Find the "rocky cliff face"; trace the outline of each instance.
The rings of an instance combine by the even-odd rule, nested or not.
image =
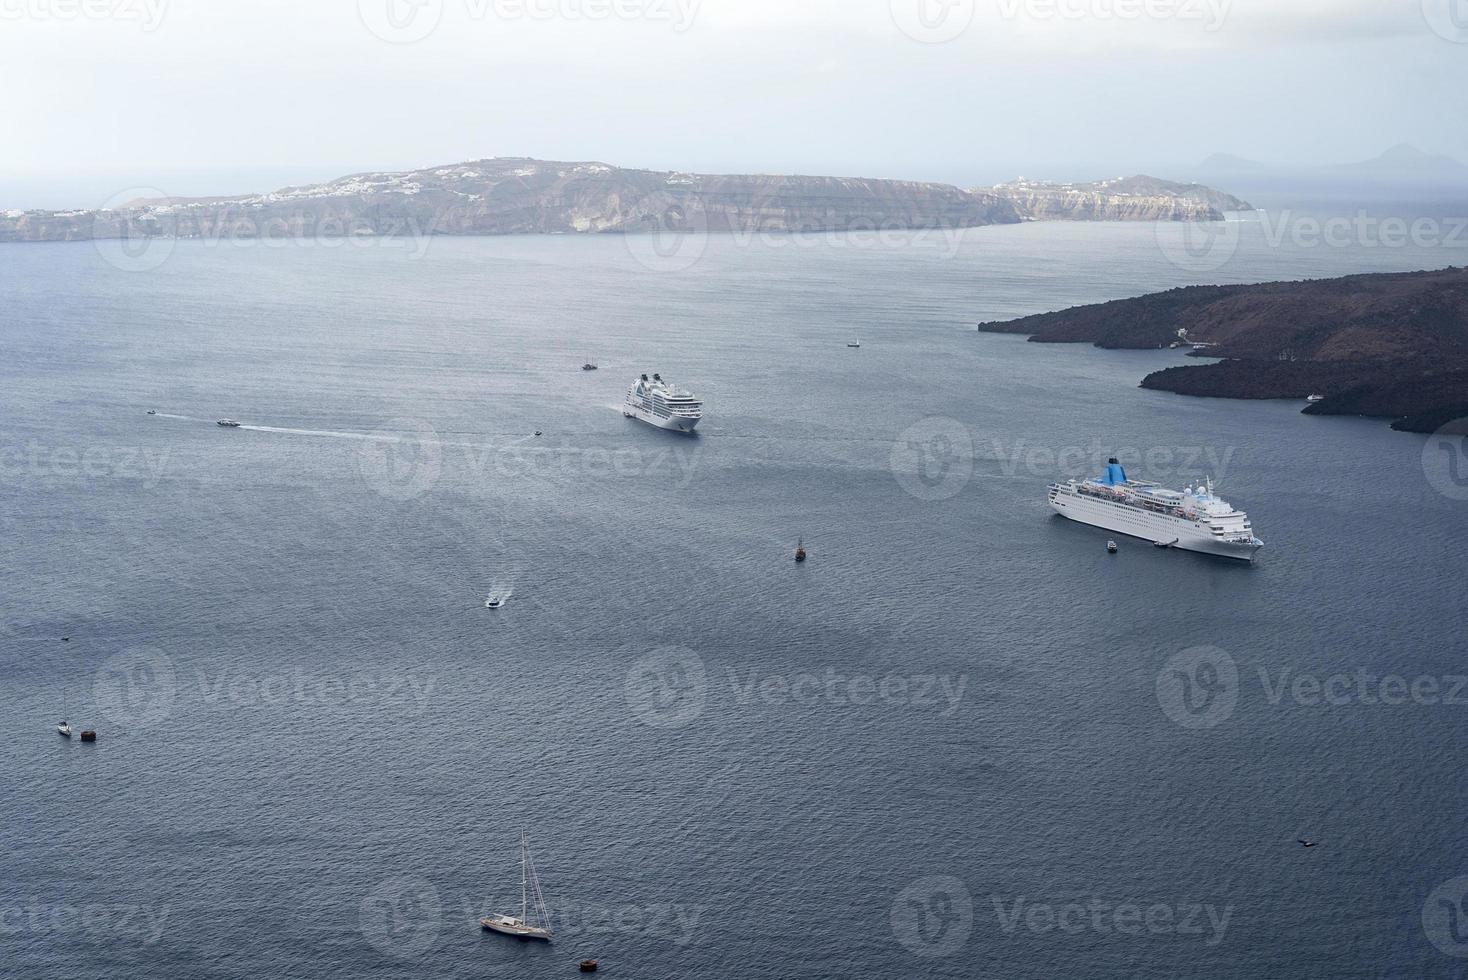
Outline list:
[[[970,193],[949,185],[898,181],[789,176],[714,176],[621,169],[598,163],[563,163],[501,158],[411,172],[358,174],[319,185],[286,188],[269,194],[231,198],[143,200],[110,211],[0,212],[0,241],[46,241],[150,235],[207,238],[449,234],[578,233],[702,230],[717,232],[839,231],[865,229],[958,228],[1021,221],[1013,204],[993,193]]]
[[[1145,177],[1093,184],[1062,185],[1020,181],[994,188],[965,191],[951,185],[890,180],[758,175],[719,176],[623,169],[599,163],[558,163],[519,158],[498,158],[410,172],[357,174],[319,185],[286,188],[267,194],[226,198],[141,200],[110,210],[0,212],[0,241],[47,241],[121,237],[250,238],[680,231],[753,233],[956,228],[1034,220],[1217,220],[1218,208],[1248,205],[1199,185],[1182,185]]]
[[[1157,348],[1191,341],[1211,344],[1203,355],[1214,363],[1170,368],[1147,376],[1142,386],[1198,396],[1266,399],[1326,396],[1305,410],[1312,414],[1370,414],[1397,418],[1395,427],[1427,432],[1452,419],[1468,418],[1468,269],[1450,268],[1428,272],[1361,275],[1328,280],[1182,288],[1141,297],[1082,307],[979,327],[985,331],[1024,333],[1036,342],[1088,342],[1106,348]]]
[[[1199,184],[1181,184],[1143,175],[1089,183],[1061,183],[1020,179],[976,192],[991,193],[1008,200],[1029,220],[1145,221],[1222,221],[1224,211],[1252,209],[1249,204],[1235,197]]]

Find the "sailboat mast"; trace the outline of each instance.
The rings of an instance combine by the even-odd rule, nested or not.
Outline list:
[[[522,830],[522,906],[521,923],[528,922],[528,895],[527,864],[528,854],[525,836]]]

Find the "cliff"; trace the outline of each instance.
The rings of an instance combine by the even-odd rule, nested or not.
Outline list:
[[[1431,432],[1449,420],[1468,416],[1468,269],[1451,268],[1429,272],[1351,276],[1338,279],[1236,286],[1199,286],[979,326],[985,331],[1029,334],[1033,342],[1088,342],[1104,348],[1157,348],[1184,342],[1211,344],[1203,356],[1221,359],[1205,365],[1173,367],[1147,376],[1141,386],[1199,396],[1241,398],[1302,398],[1315,393],[1326,397],[1304,409],[1311,414],[1352,414],[1394,418],[1394,428]]]
[[[1097,184],[1047,185],[1020,183],[967,191],[951,185],[907,181],[803,176],[745,175],[717,176],[618,168],[595,162],[565,163],[516,158],[498,158],[414,171],[362,173],[325,183],[248,196],[138,200],[107,210],[0,212],[0,241],[42,241],[159,236],[194,238],[317,237],[404,235],[488,235],[526,233],[614,233],[668,230],[751,233],[957,228],[1055,218],[1074,220],[1215,220],[1221,216],[1211,202],[1245,204],[1206,188],[1139,177]]]
[[[1028,220],[1141,221],[1214,221],[1223,219],[1225,211],[1253,210],[1247,202],[1200,184],[1183,184],[1138,174],[1132,177],[1088,183],[1061,183],[1021,179],[974,192],[990,193],[1012,202]]]
[[[290,187],[268,194],[227,198],[141,200],[107,211],[0,213],[0,241],[43,241],[147,235],[190,237],[271,237],[433,234],[459,235],[628,232],[676,229],[722,232],[836,231],[866,229],[958,228],[1021,221],[1013,205],[994,194],[969,193],[951,185],[902,181],[791,176],[715,176],[622,169],[598,163],[559,163],[516,158],[499,158],[409,172],[357,174],[319,185]]]

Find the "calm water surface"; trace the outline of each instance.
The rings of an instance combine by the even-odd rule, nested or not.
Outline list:
[[[1108,352],[974,333],[973,323],[1203,281],[1250,281],[1463,264],[1465,248],[1271,247],[1248,222],[1230,262],[1201,272],[1167,262],[1150,225],[1036,225],[881,245],[840,239],[712,240],[691,269],[649,270],[619,238],[527,238],[273,247],[181,243],[152,271],[120,270],[89,244],[0,247],[0,736],[7,745],[0,818],[3,973],[19,977],[555,977],[589,955],[624,977],[1456,977],[1432,891],[1468,869],[1461,757],[1468,705],[1379,702],[1381,676],[1450,678],[1463,671],[1465,504],[1434,491],[1420,463],[1425,440],[1370,420],[1305,418],[1298,404],[1192,400],[1136,387],[1180,352]],[[1177,485],[1211,475],[1269,544],[1254,568],[1155,549],[1051,518],[1043,487],[1122,451],[1136,474]],[[620,395],[641,371],[659,371],[704,396],[709,413],[697,439],[682,439],[621,418]],[[476,917],[518,907],[517,833],[528,830],[559,939],[547,948],[480,933]],[[1358,670],[1373,676],[1330,705],[1309,684]],[[86,747],[52,733],[60,716],[102,732]],[[812,561],[789,560],[802,535]]]

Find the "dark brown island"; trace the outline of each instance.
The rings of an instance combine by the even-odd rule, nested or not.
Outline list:
[[[1379,416],[1393,419],[1393,429],[1428,433],[1468,416],[1468,267],[1434,271],[1350,276],[1336,279],[1226,286],[1197,286],[1001,322],[980,324],[981,331],[1029,334],[1033,343],[1090,343],[1107,349],[1144,349],[1182,345],[1195,347],[1193,355],[1219,359],[1204,365],[1172,367],[1146,376],[1140,386],[1195,396],[1254,399],[1300,399],[1324,395],[1303,410],[1309,414]]]

